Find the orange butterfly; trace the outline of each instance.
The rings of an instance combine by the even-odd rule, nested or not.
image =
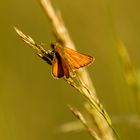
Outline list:
[[[96,59],[92,57],[84,54],[79,53],[76,51],[66,47],[62,47],[61,45],[57,44],[51,44],[52,49],[53,49],[51,53],[53,53],[52,66],[52,73],[55,79],[56,78],[60,78],[66,76],[64,77],[68,78],[71,76],[69,75],[74,75],[74,72],[75,70],[85,66],[89,64],[95,60]]]

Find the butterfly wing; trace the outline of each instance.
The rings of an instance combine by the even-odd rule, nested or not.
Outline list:
[[[63,57],[62,59],[61,57],[56,51],[54,58],[53,57],[52,69],[52,73],[55,78],[60,78],[64,76],[67,78],[69,78],[69,71],[67,66],[64,60],[63,61]]]
[[[85,66],[89,64],[95,60],[96,59],[92,57],[85,54],[78,53],[78,52],[69,48],[60,46],[61,47],[57,47],[56,49],[56,53],[57,51],[60,55],[66,62],[67,63],[74,69],[77,69]]]
[[[54,56],[52,66],[52,73],[55,78],[60,78],[64,76],[64,72],[61,64],[57,58],[55,57],[57,56]]]

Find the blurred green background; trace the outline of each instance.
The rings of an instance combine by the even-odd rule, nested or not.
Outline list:
[[[67,107],[68,102],[69,103],[83,110],[81,106],[83,99],[77,92],[65,83],[62,79],[58,80],[54,80],[51,75],[51,67],[49,66],[34,54],[32,49],[26,46],[17,36],[12,26],[16,26],[25,33],[29,34],[37,42],[42,42],[47,43],[46,49],[50,49],[49,46],[50,42],[55,41],[55,38],[53,37],[51,25],[49,21],[46,17],[37,0],[24,0],[22,1],[16,0],[10,1],[1,1],[0,8],[0,15],[1,19],[0,24],[0,42],[1,46],[0,57],[0,125],[0,140],[64,140],[79,139],[83,140],[88,139],[92,139],[85,131],[68,133],[64,134],[58,132],[58,127],[67,122],[76,120]],[[140,139],[140,124],[133,119],[133,115],[138,114],[135,96],[133,91],[127,84],[124,77],[124,70],[116,50],[116,36],[123,41],[130,55],[132,61],[137,70],[139,70],[140,64],[140,1],[136,0],[131,1],[129,0],[79,0],[74,1],[68,0],[52,0],[53,4],[56,9],[60,9],[66,25],[72,38],[76,45],[79,51],[94,56],[96,60],[88,69],[89,72],[94,84],[99,98],[107,110],[113,121],[114,126],[118,132],[121,138],[125,140]],[[131,121],[127,118],[132,118]]]

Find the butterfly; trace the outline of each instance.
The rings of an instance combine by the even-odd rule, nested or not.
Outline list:
[[[79,53],[76,51],[67,47],[64,47],[57,43],[55,44],[51,44],[52,49],[51,53],[51,57],[53,54],[52,61],[52,74],[54,78],[59,78],[63,77],[68,78],[75,75],[75,70],[86,66],[95,60],[95,58],[91,56],[85,54]]]

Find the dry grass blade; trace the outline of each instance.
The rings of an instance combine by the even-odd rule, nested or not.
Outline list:
[[[93,129],[89,127],[84,117],[81,113],[82,112],[80,112],[76,109],[74,108],[70,105],[68,105],[68,106],[71,111],[82,123],[85,127],[87,131],[93,138],[97,140],[101,140],[101,139]]]

